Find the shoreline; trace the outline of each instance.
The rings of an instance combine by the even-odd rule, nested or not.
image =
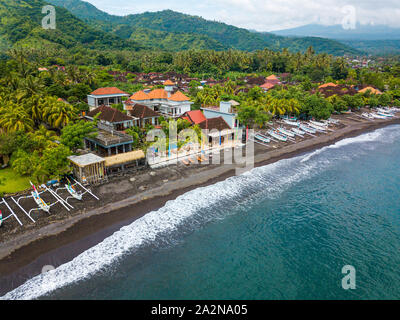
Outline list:
[[[109,203],[58,222],[54,222],[39,229],[28,231],[2,244],[0,251],[0,296],[24,283],[28,279],[40,273],[43,266],[48,265],[58,266],[70,260],[111,235],[122,227],[130,224],[147,213],[161,208],[167,201],[172,200],[185,193],[196,188],[211,185],[235,175],[235,165],[211,165],[199,170],[192,169],[195,173],[163,184],[115,202]],[[264,166],[275,162],[304,154],[335,143],[340,140],[360,135],[384,127],[395,124],[400,124],[400,119],[387,120],[371,122],[359,120],[329,134],[319,136],[276,149],[267,149],[256,146],[255,150],[254,167]],[[344,117],[339,120],[351,121]]]

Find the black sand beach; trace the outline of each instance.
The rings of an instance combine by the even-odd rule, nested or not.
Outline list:
[[[30,278],[40,273],[44,265],[51,265],[56,267],[72,259],[76,256],[105,239],[123,226],[127,225],[149,212],[160,208],[167,202],[192,189],[213,184],[235,175],[235,165],[202,165],[198,164],[188,167],[181,165],[143,172],[133,176],[121,177],[92,190],[104,200],[99,201],[91,200],[77,208],[74,213],[63,213],[48,217],[43,215],[37,218],[37,224],[28,224],[22,228],[1,229],[0,240],[0,296],[20,285]],[[259,145],[255,145],[255,167],[262,166],[284,159],[299,155],[334,143],[345,138],[352,137],[392,124],[400,124],[400,119],[370,121],[359,118],[350,119],[346,114],[338,117],[343,125],[334,131],[301,141],[295,144],[290,143],[275,149],[263,147]],[[132,177],[136,179],[131,181]]]

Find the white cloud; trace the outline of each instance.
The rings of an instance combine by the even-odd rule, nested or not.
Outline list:
[[[168,9],[201,16],[207,19],[215,20],[249,29],[255,29],[261,31],[268,31],[294,27],[311,23],[317,23],[328,25],[341,23],[344,16],[342,9],[347,5],[355,6],[357,22],[364,24],[383,24],[395,27],[400,27],[400,0],[385,0],[381,1],[371,0],[267,0],[192,0],[181,1],[175,0],[170,1],[150,0],[145,1],[119,0],[86,0],[101,9],[110,13],[121,15],[132,13],[140,13],[146,11],[156,11]]]

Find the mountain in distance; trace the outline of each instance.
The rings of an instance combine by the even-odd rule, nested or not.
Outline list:
[[[124,40],[112,34],[95,29],[73,15],[65,9],[61,8],[57,8],[56,23],[56,30],[42,28],[42,20],[45,15],[42,12],[42,8],[49,3],[39,0],[0,0],[0,14],[2,23],[0,25],[0,46],[2,50],[22,46],[26,47],[69,48],[80,46],[99,49],[112,48],[119,49],[126,48],[137,50],[141,48],[138,44],[133,41]]]
[[[351,54],[359,54],[359,51],[344,44],[333,40],[310,37],[288,37],[280,36],[270,33],[258,33],[219,22],[206,20],[200,17],[167,10],[156,12],[148,12],[123,16],[110,15],[98,9],[94,6],[84,1],[78,0],[47,0],[52,4],[63,7],[90,25],[112,33],[126,39],[131,39],[148,46],[167,50],[204,49],[224,50],[233,49],[251,51],[267,48],[273,50],[280,50],[285,47],[292,51],[304,51],[311,45],[317,53],[325,52],[336,55]]]
[[[311,24],[295,28],[277,31],[273,31],[274,34],[285,36],[296,36],[300,37],[309,36],[313,36],[327,38],[339,41],[346,45],[370,54],[400,54],[400,28],[394,28],[383,25],[365,25],[357,24],[355,29],[345,29],[340,25],[326,26],[315,24]]]
[[[360,41],[383,40],[400,40],[400,28],[393,28],[383,25],[365,25],[357,24],[355,29],[344,29],[342,25],[337,25],[327,26],[316,24],[310,24],[303,26],[290,29],[274,31],[272,33],[283,36],[297,36],[302,37],[307,36],[320,37],[338,40],[356,40]]]

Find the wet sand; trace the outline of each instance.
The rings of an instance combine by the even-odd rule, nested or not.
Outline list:
[[[27,224],[21,228],[15,227],[5,231],[0,237],[0,296],[22,284],[30,278],[40,273],[44,265],[51,265],[55,267],[71,260],[75,257],[114,233],[122,227],[130,224],[147,213],[162,207],[167,201],[172,200],[192,189],[213,184],[236,174],[235,165],[192,165],[188,167],[180,165],[118,177],[106,184],[92,190],[104,200],[98,201],[92,199],[85,203],[86,209],[74,203],[77,210],[70,213],[66,212],[48,217],[42,215],[37,218],[37,224]],[[356,118],[350,120],[348,116],[337,116],[343,124],[333,132],[302,140],[296,143],[274,143],[279,148],[269,148],[255,144],[255,167],[262,166],[281,160],[309,152],[334,143],[345,138],[352,137],[392,124],[400,124],[400,119],[371,121]],[[134,176],[134,181],[129,180]]]

